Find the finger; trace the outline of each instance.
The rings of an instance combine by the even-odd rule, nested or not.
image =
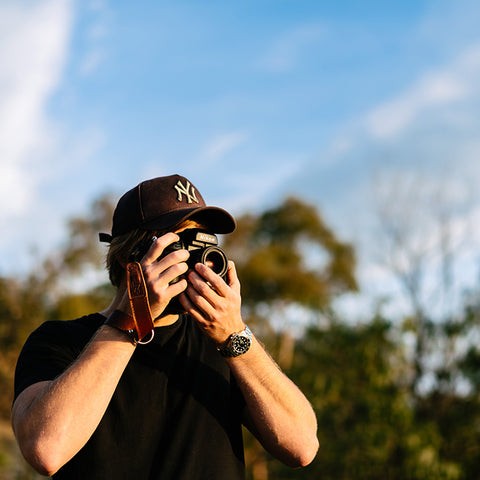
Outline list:
[[[191,293],[193,294],[196,300],[197,294],[207,300],[213,307],[217,303],[219,298],[222,296],[222,292],[217,290],[214,284],[216,279],[210,277],[211,281],[204,277],[199,275],[196,271],[191,271],[188,273],[188,277],[189,285],[196,291]],[[220,278],[220,280],[224,285],[225,288],[227,288],[223,281]]]
[[[209,267],[198,262],[195,266],[195,271],[190,274],[192,277],[192,283],[194,280],[196,289],[198,285],[202,290],[201,291],[207,295],[205,296],[209,296],[209,290],[222,296],[226,295],[227,291],[227,286],[223,279],[217,274]],[[201,287],[205,286],[206,288]]]
[[[187,283],[186,279],[182,279],[177,282],[170,285],[167,289],[168,295],[172,298],[181,294],[186,290],[188,286],[188,281]]]
[[[193,305],[206,315],[211,316],[215,307],[216,301],[219,297],[204,280],[202,280],[193,284],[190,281],[190,275],[189,278],[189,284],[186,290],[186,293]]]
[[[153,237],[152,244],[142,259],[142,263],[148,264],[156,261],[162,254],[166,247],[179,240],[178,235],[172,232],[168,232],[160,237]]]
[[[203,331],[207,332],[211,326],[210,317],[199,307],[194,304],[186,291],[178,296],[180,303],[185,310],[193,319],[199,326]]]
[[[164,285],[172,284],[177,280],[184,279],[187,272],[189,268],[186,262],[180,262],[178,263],[174,263],[170,266],[164,270],[162,265],[154,267],[150,273],[153,279],[157,278],[160,280],[160,284],[166,286]]]
[[[181,250],[177,250],[170,253],[153,264],[151,264],[151,268],[159,274],[166,272],[176,266],[182,264],[182,272],[180,273],[185,273],[188,269],[186,262],[191,254],[187,250],[183,249]]]
[[[181,294],[187,287],[187,281],[184,279],[178,282],[163,288],[159,288],[157,284],[154,290],[150,292],[149,298],[152,315],[155,319],[163,314],[166,308],[172,299]]]
[[[204,319],[202,312],[196,307],[186,292],[186,291],[181,293],[178,297],[180,303],[187,313],[189,313],[195,320],[199,321]],[[188,291],[188,286],[187,289]]]
[[[229,259],[228,264],[227,277],[228,281],[228,285],[235,290],[239,292],[240,290],[240,284],[237,273],[235,263]]]

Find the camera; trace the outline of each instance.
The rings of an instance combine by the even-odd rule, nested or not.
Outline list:
[[[190,256],[186,262],[190,270],[193,269],[196,263],[201,263],[209,267],[225,281],[227,281],[228,259],[224,251],[218,245],[218,240],[216,235],[197,229],[187,229],[177,234],[180,240],[167,246],[157,261],[163,258],[173,251],[184,249],[190,252]],[[132,253],[129,261],[140,261],[157,237],[152,237],[145,242],[139,245]],[[167,313],[182,313],[183,309],[180,304],[177,298],[173,298],[165,311]],[[177,277],[171,283],[177,283],[182,277]]]
[[[216,273],[226,281],[227,280],[228,260],[226,254],[218,245],[218,241],[217,236],[198,229],[188,229],[178,233],[179,240],[166,247],[160,259],[172,252],[177,250],[184,249],[190,252],[190,256],[187,262],[188,267],[193,270],[195,263],[201,263],[211,268]]]

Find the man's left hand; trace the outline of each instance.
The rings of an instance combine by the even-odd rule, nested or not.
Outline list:
[[[188,285],[185,291],[179,298],[182,305],[198,324],[204,333],[208,336],[218,345],[225,343],[232,333],[242,331],[245,327],[241,315],[241,304],[240,285],[234,263],[229,260],[227,274],[228,284],[210,268],[205,265],[199,263],[195,265],[195,271],[188,272]]]

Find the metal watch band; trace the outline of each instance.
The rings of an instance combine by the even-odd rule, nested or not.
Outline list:
[[[252,341],[252,333],[248,326],[245,326],[245,329],[240,332],[233,333],[229,338],[224,346],[216,347],[223,357],[236,357],[241,355],[245,353],[250,349]]]

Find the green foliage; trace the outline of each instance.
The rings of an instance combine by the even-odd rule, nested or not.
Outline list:
[[[252,480],[323,479],[424,480],[437,479],[466,480],[480,478],[480,347],[480,297],[465,298],[464,310],[440,322],[432,322],[427,316],[406,318],[400,331],[378,315],[363,324],[351,324],[332,315],[332,300],[345,293],[357,291],[354,249],[339,240],[325,224],[315,208],[291,197],[278,206],[258,215],[248,214],[239,218],[237,231],[223,242],[228,255],[235,260],[241,281],[246,320],[267,345],[270,352],[309,398],[317,414],[320,451],[312,465],[300,470],[289,470],[270,457],[247,435],[247,478]],[[68,224],[67,241],[24,279],[0,278],[0,416],[5,420],[0,426],[0,477],[16,479],[38,478],[23,461],[14,443],[8,421],[12,397],[14,366],[20,349],[28,334],[44,320],[73,318],[107,307],[114,292],[109,285],[90,285],[82,292],[70,288],[72,276],[81,277],[93,268],[102,269],[102,250],[98,243],[98,231],[109,231],[113,205],[108,196],[92,203],[90,214],[72,219]],[[292,329],[299,311],[309,312],[311,321],[307,330]],[[416,340],[422,336],[421,359],[416,349],[406,350],[404,340],[405,331]],[[418,374],[430,377],[430,388],[420,393],[410,378]],[[433,367],[425,361],[433,358],[436,362]]]
[[[13,382],[15,365],[19,350],[25,341],[29,333],[46,319],[47,313],[45,306],[45,296],[36,277],[31,276],[23,282],[17,280],[5,278],[0,278],[0,419],[8,419],[13,398]]]
[[[89,215],[87,217],[79,216],[71,218],[68,223],[68,227],[69,233],[67,242],[60,254],[62,268],[78,274],[86,267],[90,266],[98,269],[102,265],[104,253],[100,247],[98,233],[110,231],[113,208],[113,199],[110,195],[105,195],[94,201],[91,206]]]
[[[68,226],[68,241],[63,249],[56,249],[54,253],[36,266],[25,279],[0,278],[0,418],[8,420],[13,396],[13,380],[15,365],[20,349],[30,332],[46,320],[74,318],[108,306],[113,294],[111,287],[98,287],[82,294],[74,294],[68,290],[70,273],[85,271],[85,267],[96,264],[97,269],[101,267],[101,249],[98,244],[98,231],[109,231],[114,202],[107,195],[92,203],[90,213],[84,218],[79,217],[71,220]]]
[[[371,324],[351,326],[337,321],[322,329],[313,327],[298,341],[295,360],[290,375],[308,396],[318,416],[320,451],[312,465],[300,472],[293,472],[272,461],[270,467],[275,479],[280,480],[293,478],[326,479],[402,479],[461,478],[459,466],[443,460],[440,455],[442,439],[434,425],[416,425],[415,412],[411,407],[409,393],[402,385],[407,360],[389,336],[392,327],[382,319],[376,317]]]
[[[66,320],[80,317],[93,312],[104,310],[110,303],[115,293],[114,288],[110,284],[106,284],[93,289],[87,292],[78,294],[68,293],[58,299],[50,314],[51,318],[61,320]]]
[[[238,219],[238,230],[225,239],[225,247],[235,260],[242,283],[242,293],[245,305],[252,307],[259,304],[270,304],[278,300],[289,303],[297,303],[312,309],[326,308],[334,296],[358,289],[354,274],[355,266],[355,256],[352,247],[339,241],[326,226],[314,207],[310,206],[295,198],[289,198],[281,205],[258,216],[246,215]]]

